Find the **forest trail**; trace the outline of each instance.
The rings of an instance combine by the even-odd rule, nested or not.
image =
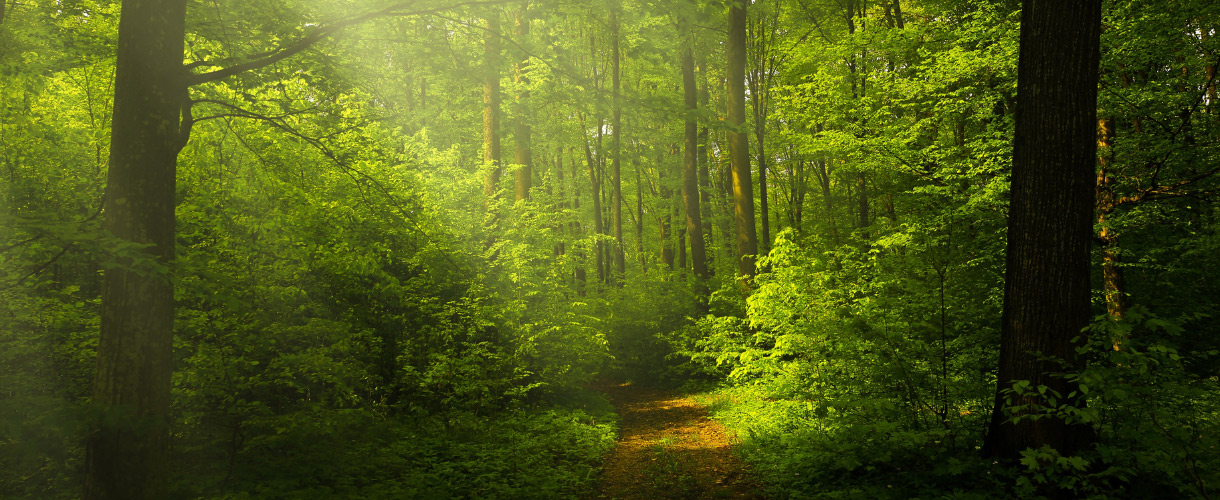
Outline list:
[[[761,499],[750,479],[746,467],[731,451],[732,441],[728,430],[708,417],[706,408],[692,399],[661,390],[627,384],[607,383],[596,388],[608,396],[620,415],[620,438],[607,460],[596,498],[622,500],[667,499]]]

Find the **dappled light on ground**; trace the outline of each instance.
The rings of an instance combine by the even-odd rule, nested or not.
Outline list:
[[[620,413],[621,436],[614,450],[607,459],[597,499],[711,499],[715,498],[750,499],[760,498],[749,478],[749,471],[731,451],[736,439],[720,424],[708,418],[707,410],[694,400],[664,391],[631,384],[607,384],[597,388],[607,394]]]

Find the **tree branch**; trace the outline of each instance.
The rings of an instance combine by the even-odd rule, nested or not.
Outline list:
[[[218,80],[270,65],[297,54],[324,39],[347,27],[362,23],[376,18],[393,16],[400,17],[434,13],[459,7],[489,5],[506,3],[510,0],[476,0],[460,2],[442,7],[414,10],[403,10],[416,4],[419,0],[410,0],[403,2],[398,2],[387,7],[320,27],[292,44],[274,50],[247,62],[204,73],[187,75],[187,85],[191,86]],[[183,69],[189,70],[210,64],[202,60],[186,64]]]

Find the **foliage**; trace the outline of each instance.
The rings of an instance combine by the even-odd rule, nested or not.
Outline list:
[[[277,62],[189,88],[192,133],[177,162],[177,259],[171,268],[140,268],[173,276],[176,293],[171,427],[176,498],[578,498],[587,496],[617,429],[612,408],[584,387],[601,377],[706,389],[716,417],[738,432],[742,452],[776,498],[1029,498],[1055,490],[1099,498],[1213,495],[1220,484],[1217,450],[1218,288],[1220,113],[1216,98],[1219,6],[1205,0],[1106,3],[1099,116],[1118,124],[1098,191],[1114,194],[1114,207],[1099,207],[1095,300],[1100,314],[1107,292],[1101,262],[1117,260],[1132,307],[1124,317],[1100,317],[1087,334],[1085,370],[1059,374],[1080,384],[1079,394],[1058,394],[1026,383],[1005,389],[1026,404],[1008,418],[1063,418],[1096,430],[1099,446],[1078,457],[1032,448],[1015,464],[977,458],[995,395],[1020,12],[1014,0],[839,2],[765,0],[749,3],[751,91],[751,143],[758,193],[757,217],[771,228],[755,278],[737,277],[732,177],[728,170],[723,58],[725,1],[541,1],[466,5],[423,2],[419,14],[367,18]],[[97,344],[102,273],[121,262],[139,262],[143,250],[102,231],[119,1],[4,1],[0,29],[0,497],[67,498],[79,496]],[[257,59],[374,7],[343,1],[189,2],[186,62],[198,73]],[[711,278],[693,276],[683,201],[683,118],[697,119],[699,187]],[[503,175],[487,195],[484,183],[496,166],[483,158],[483,75],[494,68],[501,78]],[[680,50],[693,46],[698,110],[684,109]],[[485,59],[485,18],[500,17],[502,52]],[[611,9],[620,21],[619,92],[613,92]],[[521,123],[531,126],[528,166],[516,158]],[[682,481],[658,449],[655,476]],[[512,178],[527,172],[534,187],[518,201]],[[615,110],[621,115],[623,143],[612,146]],[[528,37],[512,31],[517,14],[531,22]]]

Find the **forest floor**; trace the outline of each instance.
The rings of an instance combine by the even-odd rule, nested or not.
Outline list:
[[[757,487],[750,479],[748,469],[731,450],[735,439],[727,429],[709,418],[705,407],[692,399],[666,391],[629,384],[604,383],[595,388],[607,395],[619,412],[620,437],[613,451],[607,459],[597,498],[622,500],[665,499],[761,499]]]

